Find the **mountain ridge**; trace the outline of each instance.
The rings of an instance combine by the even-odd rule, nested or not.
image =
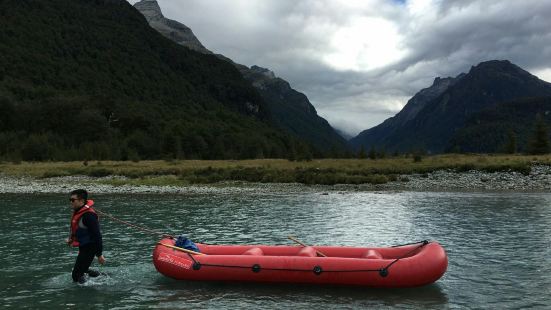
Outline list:
[[[458,147],[450,144],[454,134],[464,126],[467,118],[471,115],[487,107],[503,102],[512,101],[526,97],[542,97],[551,95],[551,84],[541,80],[526,71],[506,60],[491,60],[472,66],[468,73],[459,75],[446,87],[439,92],[434,92],[435,96],[429,96],[415,115],[404,123],[399,123],[395,120],[390,119],[375,127],[362,132],[350,141],[357,148],[369,148],[373,147],[385,149],[391,151],[407,152],[416,149],[424,149],[431,153],[439,153],[452,150]],[[418,97],[425,90],[422,90],[411,99]],[[396,115],[402,114],[406,107]]]

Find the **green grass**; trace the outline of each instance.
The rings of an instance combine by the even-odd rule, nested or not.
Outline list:
[[[380,184],[398,180],[407,181],[407,178],[399,178],[399,175],[424,174],[443,169],[459,172],[474,170],[490,172],[513,171],[528,174],[533,163],[551,165],[551,155],[539,156],[507,155],[467,155],[448,154],[424,157],[420,162],[414,162],[412,157],[398,157],[374,160],[366,159],[324,159],[300,162],[276,159],[209,161],[203,160],[169,161],[105,161],[101,162],[91,161],[86,163],[80,162],[42,162],[0,163],[0,173],[10,176],[29,176],[39,178],[47,178],[60,176],[81,175],[96,177],[115,175],[127,177],[127,179],[117,179],[99,180],[99,182],[115,185],[171,185],[206,184],[227,181],[237,181],[271,183],[335,184]]]

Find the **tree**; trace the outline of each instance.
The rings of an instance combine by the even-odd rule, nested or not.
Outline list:
[[[6,98],[4,98],[0,97],[0,131],[8,130],[13,128],[13,116],[15,113],[14,107],[11,101],[10,101]]]
[[[549,131],[546,123],[542,115],[538,113],[536,119],[532,138],[530,141],[528,148],[528,153],[535,155],[545,154],[549,153],[550,149],[549,136]]]
[[[417,148],[412,151],[413,158],[413,162],[421,162],[423,158],[427,153],[427,151],[423,148]]]
[[[377,154],[375,149],[374,146],[371,146],[370,150],[368,154],[368,157],[373,160],[375,160],[377,158]]]
[[[44,135],[38,135],[34,134],[30,135],[23,145],[22,150],[22,159],[28,161],[39,161],[43,160],[48,159],[48,138]]]
[[[364,145],[362,145],[358,155],[359,160],[360,159],[366,159],[367,157],[367,156]]]
[[[384,147],[377,153],[377,157],[382,159],[386,158],[387,154],[386,153],[386,149],[385,151]]]
[[[517,143],[516,136],[513,130],[511,129],[510,129],[507,134],[507,141],[505,145],[505,152],[509,154],[513,154],[517,152]]]

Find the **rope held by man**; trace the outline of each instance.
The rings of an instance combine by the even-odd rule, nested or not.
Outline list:
[[[101,211],[96,208],[95,207],[96,212],[113,220],[126,225],[133,228],[138,229],[138,230],[143,232],[170,238],[174,239],[174,236],[156,231],[139,225],[133,224],[123,220],[117,218],[105,212]]]

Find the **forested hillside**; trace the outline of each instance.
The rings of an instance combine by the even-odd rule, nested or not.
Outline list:
[[[124,0],[49,0],[6,0],[0,2],[0,157],[6,159],[44,160],[110,159],[181,158],[240,158],[301,156],[310,152],[309,146],[275,129],[261,97],[243,78],[236,68],[214,56],[197,53],[170,41],[149,27],[144,17]]]
[[[549,152],[551,150],[537,150],[538,146],[534,145],[536,139],[547,140],[549,144],[549,132],[541,137],[538,137],[539,133],[536,132],[538,122],[542,122],[545,124],[551,124],[551,97],[544,97],[542,98],[527,98],[505,103],[495,105],[488,108],[484,109],[468,118],[464,128],[458,130],[451,141],[451,145],[455,148],[465,152],[478,152],[491,153],[495,152],[508,153],[520,152],[536,154]]]

